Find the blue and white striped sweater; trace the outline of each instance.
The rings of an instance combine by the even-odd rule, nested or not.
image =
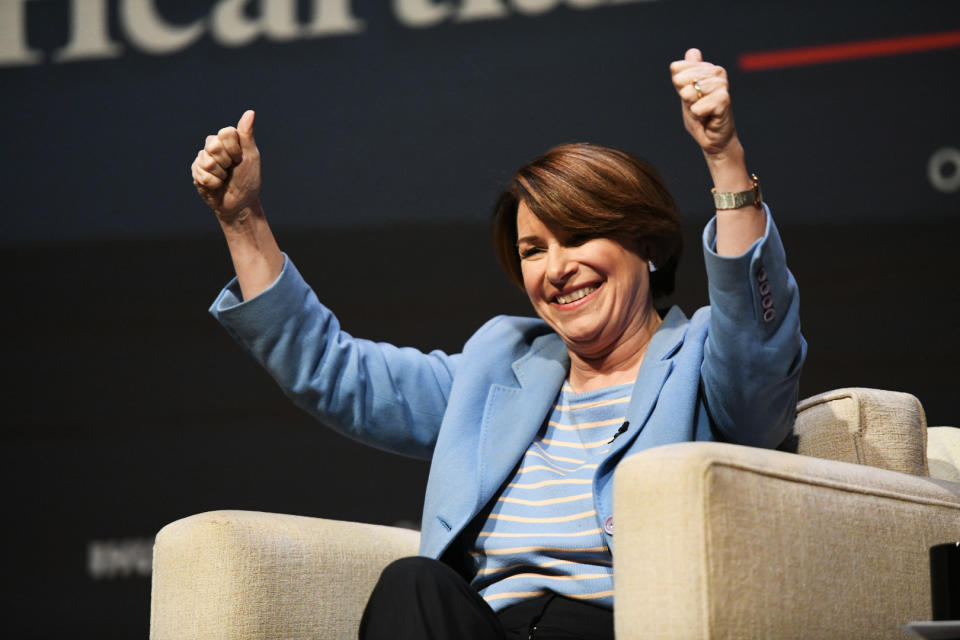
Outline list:
[[[633,385],[627,384],[576,394],[565,384],[544,425],[520,461],[514,474],[495,503],[479,533],[472,552],[478,570],[472,584],[496,611],[549,591],[613,608],[612,556],[604,541],[593,502],[592,483],[597,464],[607,450],[609,442],[625,419]]]

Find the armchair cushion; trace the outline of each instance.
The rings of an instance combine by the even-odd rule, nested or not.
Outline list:
[[[916,397],[906,393],[862,388],[848,388],[826,392],[804,400],[798,404],[794,432],[780,448],[786,451],[819,458],[862,464],[884,469],[923,476],[929,475],[926,454],[926,421],[922,406]]]
[[[264,639],[304,640],[354,638],[365,604],[383,568],[397,558],[417,554],[418,532],[390,527],[286,515],[239,511],[216,511],[191,516],[169,524],[158,533],[155,544],[151,608],[150,640],[249,640]]]
[[[615,477],[615,533],[616,637],[620,640],[647,638],[902,638],[901,624],[930,618],[928,547],[955,539],[960,528],[960,485],[866,466],[720,443],[682,443],[651,449],[621,461]]]

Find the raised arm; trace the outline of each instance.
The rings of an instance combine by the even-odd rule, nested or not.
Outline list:
[[[727,74],[724,68],[704,61],[699,50],[694,48],[686,51],[684,59],[670,64],[673,83],[681,99],[684,126],[701,148],[717,192],[739,192],[753,189],[753,182],[746,168],[744,150],[738,138],[732,112]],[[738,209],[717,210],[717,237],[716,252],[722,256],[742,255],[757,239],[763,236],[766,225],[765,211],[751,203]]]
[[[243,114],[236,127],[224,127],[215,135],[207,136],[204,147],[198,154],[191,167],[194,184],[199,194],[215,213],[220,223],[231,255],[243,298],[249,300],[265,290],[281,274],[284,258],[270,229],[260,202],[261,173],[260,154],[253,135],[254,111],[248,110]]]
[[[772,447],[780,443],[790,430],[794,419],[799,377],[807,346],[800,332],[799,299],[796,282],[787,267],[785,254],[773,219],[769,219],[765,205],[756,206],[752,200],[742,208],[717,210],[715,219],[708,224],[704,234],[704,252],[709,284],[709,330],[701,372],[702,388],[711,419],[721,439],[746,445]],[[701,147],[717,192],[752,191],[754,182],[746,169],[743,150],[734,124],[726,70],[703,60],[699,49],[688,49],[683,60],[671,63],[672,80],[681,99],[684,126]]]
[[[216,214],[225,236],[238,277],[219,294],[210,310],[223,326],[270,374],[295,403],[333,429],[371,445],[412,456],[429,458],[446,408],[458,357],[436,351],[429,353],[355,338],[340,329],[339,321],[319,300],[297,271],[292,261],[285,261],[266,220],[259,198],[261,183],[260,154],[253,136],[254,111],[245,111],[236,127],[227,127],[208,137],[191,168],[196,190]]]

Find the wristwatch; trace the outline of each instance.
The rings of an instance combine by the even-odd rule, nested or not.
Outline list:
[[[762,195],[758,179],[756,174],[751,174],[753,184],[753,188],[749,190],[738,192],[717,192],[715,188],[710,190],[713,195],[715,207],[718,210],[738,209],[751,204],[759,208],[762,206]]]

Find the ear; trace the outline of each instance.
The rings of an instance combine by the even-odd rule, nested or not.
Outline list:
[[[639,241],[638,254],[646,261],[652,264],[659,262],[659,257],[650,243],[646,241]],[[655,271],[655,267],[650,270]]]

